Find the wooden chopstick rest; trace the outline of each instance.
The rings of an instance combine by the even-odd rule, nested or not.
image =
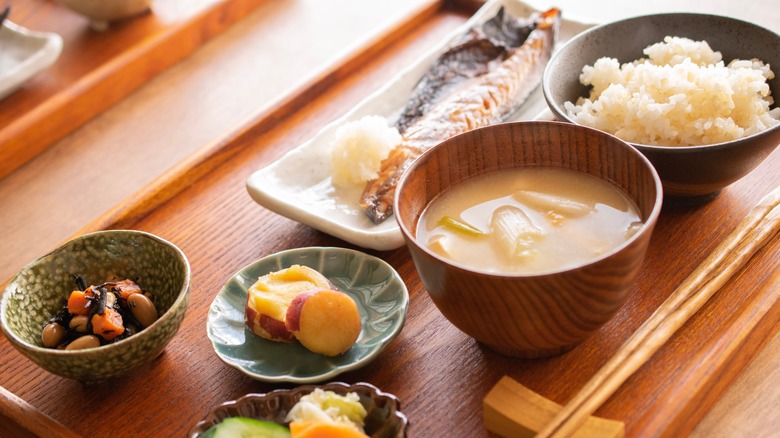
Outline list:
[[[483,400],[483,414],[485,428],[493,433],[504,437],[521,438],[532,437],[550,421],[561,410],[562,406],[538,394],[522,385],[508,376],[504,376],[491,390]],[[581,438],[622,438],[625,433],[624,423],[620,421],[589,416],[581,427],[575,432],[574,437]]]
[[[756,207],[738,225],[729,235],[670,296],[612,357],[538,434],[537,437],[563,437],[573,435],[592,413],[602,404],[642,365],[737,272],[742,268],[755,253],[780,232],[780,187],[777,187],[760,201]]]
[[[485,427],[492,432],[509,437],[533,436],[538,431],[537,437],[599,436],[604,437],[622,437],[624,432],[623,422],[596,418],[591,415],[694,314],[736,273],[743,267],[754,254],[780,232],[780,186],[761,199],[758,204],[721,243],[640,327],[612,357],[584,386],[569,403],[562,407],[533,392],[506,376],[493,387],[483,401]]]

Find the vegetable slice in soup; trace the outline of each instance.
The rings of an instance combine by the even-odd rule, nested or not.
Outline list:
[[[554,167],[530,167],[497,171],[464,181],[447,190],[429,204],[421,216],[416,232],[417,240],[434,252],[459,264],[483,271],[512,274],[534,274],[560,270],[583,265],[622,244],[638,231],[642,223],[637,207],[619,188],[601,179],[579,171]]]

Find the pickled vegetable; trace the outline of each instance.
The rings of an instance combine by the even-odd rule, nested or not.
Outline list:
[[[360,402],[359,396],[353,392],[344,396],[317,388],[311,393],[302,397],[299,401],[290,411],[286,419],[290,422],[291,428],[297,431],[306,431],[314,424],[326,424],[337,425],[337,429],[348,428],[355,432],[350,436],[364,436],[363,431],[364,422],[367,415],[365,408]],[[314,428],[312,433],[318,429]],[[310,436],[318,436],[314,434]]]
[[[225,419],[216,425],[211,427],[201,436],[204,438],[290,438],[291,434],[288,428],[273,422],[244,417],[233,417]]]
[[[290,423],[290,431],[293,438],[365,438],[367,435],[347,425],[335,423]]]

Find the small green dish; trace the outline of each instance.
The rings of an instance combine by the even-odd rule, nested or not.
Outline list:
[[[341,373],[363,367],[375,359],[400,332],[405,321],[409,300],[408,290],[397,272],[383,260],[354,250],[331,247],[311,247],[287,250],[267,256],[245,267],[230,278],[211,304],[208,314],[207,333],[216,353],[225,363],[258,380],[272,382],[314,383],[329,379]],[[259,337],[246,328],[244,320],[247,291],[260,276],[289,267],[295,264],[304,265],[319,271],[341,290],[351,296],[357,304],[362,324],[361,334],[353,347],[342,356],[330,357],[312,352],[297,343],[290,344],[271,341]]]

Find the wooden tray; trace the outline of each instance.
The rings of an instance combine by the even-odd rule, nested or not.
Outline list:
[[[114,23],[104,32],[96,32],[90,29],[86,18],[51,0],[9,0],[12,10],[9,20],[33,30],[55,32],[63,37],[63,51],[54,65],[24,84],[21,89],[0,101],[0,179],[5,176],[93,117],[117,102],[147,81],[190,54],[207,41],[249,13],[267,0],[154,0],[151,13]]]
[[[119,381],[86,386],[45,373],[15,351],[5,339],[0,340],[0,385],[22,399],[26,408],[0,411],[13,419],[16,412],[28,412],[16,422],[23,424],[30,415],[46,415],[78,434],[108,436],[117,431],[127,435],[180,436],[217,404],[254,392],[263,392],[290,385],[275,385],[254,381],[219,361],[205,335],[206,312],[215,295],[233,273],[262,256],[288,248],[311,246],[347,246],[344,242],[277,215],[253,203],[243,188],[248,175],[300,144],[391,77],[400,67],[413,60],[414,47],[430,46],[467,17],[446,8],[421,11],[393,33],[399,43],[387,38],[270,112],[204,150],[83,230],[131,228],[152,232],[176,243],[188,255],[193,269],[191,305],[180,332],[156,361]],[[411,303],[405,328],[383,354],[366,368],[341,375],[335,380],[368,382],[398,396],[411,423],[409,437],[448,436],[456,425],[460,436],[486,436],[481,415],[481,399],[504,374],[555,401],[565,403],[655,309],[768,190],[780,184],[780,151],[776,151],[752,174],[727,189],[712,202],[698,206],[667,205],[663,211],[630,301],[607,326],[570,352],[545,360],[521,360],[504,357],[484,348],[454,328],[436,309],[424,290],[406,249],[376,253],[396,268],[410,289]],[[679,436],[689,432],[776,330],[780,308],[780,241],[775,239],[653,358],[598,411],[597,415],[626,422],[627,436]],[[11,397],[1,397],[0,404],[18,406]]]

